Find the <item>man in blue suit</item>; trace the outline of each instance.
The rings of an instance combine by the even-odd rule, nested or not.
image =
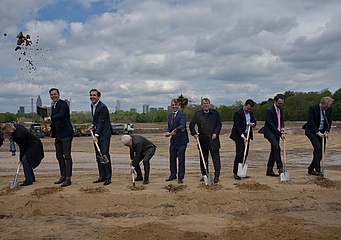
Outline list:
[[[185,154],[188,141],[189,143],[188,133],[186,129],[186,117],[184,113],[179,109],[179,103],[175,98],[171,102],[172,113],[168,117],[168,132],[164,134],[166,138],[171,136],[169,149],[170,155],[170,177],[165,181],[171,181],[177,178],[177,157],[178,159],[178,183],[182,185],[185,172]]]
[[[241,180],[241,177],[237,175],[238,171],[238,165],[243,162],[244,154],[245,153],[245,158],[246,159],[248,155],[249,147],[248,141],[253,140],[253,129],[256,125],[256,120],[252,111],[252,109],[254,106],[254,101],[251,99],[247,99],[243,107],[239,109],[234,113],[233,118],[234,123],[231,132],[230,137],[235,143],[236,148],[236,152],[233,169],[234,177],[237,180]],[[248,129],[248,125],[250,128],[249,139],[247,139]],[[245,148],[247,143],[247,148],[245,152]]]
[[[52,133],[50,137],[55,138],[55,142],[56,156],[59,163],[60,173],[62,177],[53,184],[63,184],[60,186],[65,187],[71,185],[72,167],[71,147],[74,134],[73,128],[70,119],[70,112],[69,107],[66,101],[60,99],[60,95],[59,90],[55,88],[51,88],[49,91],[50,97],[52,101],[51,106],[51,117],[45,118],[44,121],[46,122],[50,120],[51,122],[51,129]]]
[[[320,102],[321,103],[310,105],[308,112],[308,121],[305,127],[305,135],[309,138],[314,149],[313,154],[313,159],[308,169],[308,174],[319,176],[322,176],[323,174],[320,167],[320,162],[322,158],[322,138],[328,138],[329,133],[331,128],[332,120],[332,110],[331,106],[333,99],[329,97],[323,97]]]
[[[107,107],[104,103],[100,101],[101,93],[97,89],[93,89],[88,93],[90,94],[91,108],[93,119],[92,125],[94,130],[93,141],[98,143],[100,150],[103,156],[106,156],[109,162],[105,164],[99,161],[97,161],[99,172],[99,178],[92,183],[104,182],[104,185],[108,185],[111,183],[112,171],[111,161],[109,152],[111,136],[113,132],[111,124],[110,119],[109,111]],[[99,151],[95,148],[97,159],[100,155]]]
[[[277,94],[274,99],[275,101],[274,105],[268,108],[266,112],[266,117],[264,129],[264,137],[270,142],[271,146],[271,150],[268,161],[266,175],[269,176],[278,177],[283,171],[283,166],[280,151],[281,151],[279,141],[285,138],[285,129],[284,124],[283,111],[282,107],[284,103],[284,95],[280,94]],[[276,161],[276,163],[279,175],[274,173],[273,168]]]

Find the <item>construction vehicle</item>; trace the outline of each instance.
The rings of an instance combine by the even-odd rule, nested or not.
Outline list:
[[[113,133],[115,135],[128,134],[130,134],[128,135],[133,134],[134,131],[133,124],[114,123],[110,124],[112,125]]]
[[[44,134],[42,130],[41,124],[31,124],[30,128],[30,132],[34,135],[39,138],[44,138]]]

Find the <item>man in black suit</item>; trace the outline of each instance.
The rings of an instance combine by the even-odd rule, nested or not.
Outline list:
[[[51,117],[45,118],[44,121],[46,122],[50,120],[51,122],[51,129],[52,133],[50,137],[55,138],[55,142],[56,156],[59,163],[60,172],[61,176],[54,184],[63,184],[60,186],[65,187],[71,185],[72,167],[73,161],[72,163],[71,150],[72,142],[74,134],[73,128],[70,119],[70,112],[69,107],[66,101],[60,99],[60,94],[58,88],[51,88],[49,91],[50,97],[52,101],[51,106],[52,106],[51,113]]]
[[[130,158],[131,160],[130,165],[132,174],[135,170],[137,174],[135,181],[142,181],[143,179],[143,184],[148,184],[149,182],[150,166],[150,159],[152,158],[156,151],[156,146],[149,140],[142,136],[136,135],[123,135],[121,138],[121,142],[130,149]],[[144,174],[145,172],[144,178],[143,178],[141,169],[139,164],[143,159],[144,170]]]
[[[329,133],[331,128],[332,120],[332,110],[331,106],[333,99],[329,97],[323,97],[320,102],[321,103],[310,105],[308,112],[308,121],[305,127],[305,134],[309,139],[314,149],[313,154],[313,159],[308,169],[308,173],[313,175],[322,176],[320,165],[320,162],[322,158],[322,138],[328,138]]]
[[[219,179],[221,166],[220,155],[220,143],[219,136],[222,126],[221,118],[219,112],[213,109],[210,109],[210,100],[207,98],[203,98],[201,101],[202,110],[197,111],[194,115],[189,125],[190,130],[191,134],[195,139],[199,138],[199,140],[202,150],[205,162],[208,170],[208,156],[210,152],[212,158],[215,171],[214,183],[218,183]],[[200,165],[202,176],[206,175],[205,169],[200,154]],[[198,134],[195,129],[196,124],[198,128]],[[204,181],[204,178],[202,177],[200,181]]]
[[[230,138],[235,141],[236,149],[236,154],[233,168],[234,178],[240,181],[241,177],[237,175],[238,169],[238,164],[243,162],[244,151],[247,141],[253,140],[253,132],[252,128],[256,126],[256,121],[252,109],[254,106],[254,100],[249,99],[245,102],[244,106],[235,112],[233,118],[234,123],[232,129],[231,133]],[[249,143],[246,150],[245,159],[247,158],[249,149]],[[248,125],[250,127],[249,139],[247,139],[248,130]]]
[[[283,166],[280,151],[281,151],[279,141],[285,138],[285,129],[284,124],[283,111],[282,107],[284,103],[284,95],[279,94],[274,97],[275,102],[272,106],[267,109],[266,113],[266,117],[264,129],[264,137],[270,142],[271,146],[271,150],[270,155],[268,161],[266,175],[271,176],[278,177],[283,171]],[[279,175],[274,173],[273,168],[276,161],[276,163]]]
[[[109,111],[107,107],[104,103],[100,101],[101,93],[96,89],[92,89],[89,93],[90,95],[91,107],[92,117],[93,115],[92,129],[94,129],[93,142],[97,142],[99,146],[101,152],[103,156],[106,156],[109,162],[105,164],[99,161],[97,161],[99,172],[99,178],[92,183],[104,182],[104,185],[108,185],[111,183],[112,171],[111,161],[109,152],[110,146],[111,135],[113,134],[112,126],[111,125]],[[99,160],[100,154],[95,146],[96,158]]]
[[[40,139],[27,130],[25,126],[18,124],[2,124],[0,132],[2,136],[2,132],[8,136],[11,136],[13,141],[19,146],[20,152],[20,161],[22,162],[25,178],[24,182],[19,186],[27,186],[32,184],[35,180],[35,175],[33,170],[39,165],[44,157],[44,152],[42,143]]]
[[[165,181],[171,181],[177,178],[177,171],[178,173],[178,183],[182,185],[185,172],[185,154],[188,141],[189,143],[188,133],[186,127],[186,118],[185,114],[181,111],[179,103],[177,99],[173,99],[171,102],[172,113],[168,117],[168,130],[166,134],[165,132],[165,137],[171,137],[169,150],[170,154],[170,177]],[[177,169],[177,157],[178,159],[178,172]]]

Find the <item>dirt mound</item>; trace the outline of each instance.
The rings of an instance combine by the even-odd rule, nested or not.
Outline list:
[[[55,193],[64,190],[60,187],[43,187],[45,188],[40,188],[36,189],[31,193],[33,196],[37,196],[38,198],[44,196],[48,195],[53,194]]]
[[[261,184],[255,181],[246,181],[248,182],[237,183],[233,184],[236,185],[239,189],[255,191],[265,190],[269,190],[272,189],[268,186],[264,184]]]
[[[340,189],[341,187],[341,182],[335,181],[330,180],[326,178],[317,178],[313,181],[315,183],[319,186],[327,188],[333,188]]]
[[[18,191],[19,188],[11,189],[8,187],[1,189],[0,194],[0,196],[11,195],[12,195],[17,191]]]
[[[176,185],[170,184],[164,187],[163,188],[163,189],[167,189],[170,192],[176,193],[177,192],[182,191],[187,188],[187,185]]]
[[[208,190],[213,191],[214,191],[222,189],[222,186],[218,184],[216,184],[212,186],[207,185],[204,183],[201,184],[197,187],[200,188]]]
[[[142,185],[140,186],[131,186],[127,189],[130,189],[132,191],[141,191],[146,189],[146,187]]]
[[[110,191],[107,188],[103,187],[89,187],[85,188],[81,188],[80,191],[81,191],[88,194],[95,194],[104,193]]]

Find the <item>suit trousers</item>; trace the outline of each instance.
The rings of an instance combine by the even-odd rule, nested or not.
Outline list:
[[[144,171],[145,173],[144,178],[145,180],[149,180],[150,168],[150,160],[153,156],[155,154],[156,148],[154,147],[152,147],[144,151],[143,152],[141,157],[138,161],[138,163],[135,167],[135,170],[137,174],[137,178],[142,178],[142,173],[141,168],[139,164],[143,159]]]
[[[214,177],[219,179],[221,166],[220,155],[220,149],[213,150],[209,150],[209,149],[203,147],[202,150],[202,151],[205,161],[207,169],[208,173],[209,172],[208,161],[208,157],[210,152],[212,159],[213,163],[215,172],[215,176]],[[200,166],[202,175],[206,175],[205,169],[202,161],[201,154],[200,157]]]
[[[99,178],[106,179],[111,179],[112,175],[112,171],[111,158],[109,153],[110,145],[110,138],[106,139],[100,140],[98,142],[98,145],[101,151],[102,155],[107,157],[109,161],[107,164],[104,164],[100,163],[97,161],[97,164],[99,172]],[[95,145],[96,156],[96,160],[97,160],[97,156],[100,156],[100,154],[97,150],[96,146]]]
[[[271,145],[271,150],[268,161],[267,167],[267,171],[269,172],[273,171],[273,168],[276,161],[277,169],[281,169],[283,168],[283,164],[282,164],[280,152],[281,150],[279,142],[280,141],[280,137],[270,136],[268,139]]]
[[[29,163],[26,157],[26,155],[23,155],[22,159],[22,163],[25,177],[25,181],[29,182],[33,182],[33,180],[35,177],[32,166]]]
[[[243,140],[239,141],[235,141],[236,151],[236,155],[234,160],[233,171],[234,174],[237,174],[238,170],[238,165],[243,162],[244,153],[245,149],[245,145]],[[248,154],[249,150],[249,143],[247,147],[245,159],[247,159]],[[250,143],[250,138],[249,141]]]
[[[171,144],[170,147],[169,152],[170,150],[170,176],[172,177],[176,177],[177,173],[177,158],[178,160],[178,177],[179,179],[183,179],[185,174],[185,154],[187,146],[187,144],[179,145]]]
[[[60,173],[62,177],[71,177],[72,175],[72,166],[73,164],[71,154],[71,148],[73,137],[71,137],[59,138],[58,135],[55,139],[55,141],[56,157],[59,163]]]
[[[311,163],[309,167],[307,168],[310,170],[314,170],[321,173],[320,162],[322,158],[322,138],[317,135],[314,136],[309,138],[314,149],[313,154],[313,158]],[[326,142],[325,140],[325,144],[324,148],[326,146]]]

